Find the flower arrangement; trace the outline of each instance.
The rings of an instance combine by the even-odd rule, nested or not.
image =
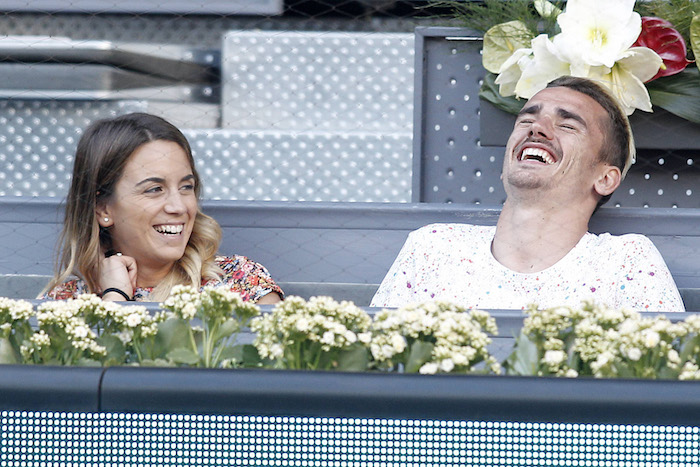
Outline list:
[[[698,370],[700,343],[698,335],[700,330],[700,317],[694,315],[681,322],[673,323],[662,315],[644,319],[638,313],[625,310],[613,310],[587,301],[581,308],[562,307],[540,310],[535,307],[530,307],[522,329],[512,353],[505,363],[507,374],[576,377],[580,376],[637,378],[696,379],[700,377]]]
[[[467,309],[445,302],[432,302],[424,304],[407,306],[397,309],[382,310],[373,318],[372,329],[371,352],[377,368],[391,371],[401,370],[407,373],[419,372],[425,374],[460,372],[474,372],[476,365],[484,362],[483,372],[500,373],[500,364],[489,352],[487,348],[491,341],[487,333],[494,335],[498,333],[495,321],[487,312]]]
[[[231,367],[243,364],[243,347],[235,345],[237,336],[244,327],[248,326],[251,319],[260,313],[260,308],[250,302],[244,302],[239,294],[220,288],[206,287],[200,292],[192,286],[175,286],[170,295],[162,305],[163,309],[167,311],[166,318],[160,328],[160,337],[168,344],[163,347],[170,349],[164,355],[166,362],[208,368]],[[154,357],[163,358],[162,352]]]
[[[379,311],[373,317],[349,301],[338,302],[328,297],[314,297],[308,300],[291,296],[263,315],[258,306],[243,301],[237,293],[209,287],[200,291],[183,285],[176,288],[153,317],[143,306],[106,302],[88,293],[72,300],[43,302],[34,309],[30,302],[0,298],[0,364],[192,366],[218,368],[246,367],[354,371],[376,371],[433,374],[438,373],[462,373],[505,374],[565,377],[700,379],[700,315],[691,315],[683,321],[673,322],[662,315],[647,318],[634,311],[609,309],[590,301],[580,307],[528,308],[522,329],[507,359],[501,363],[490,353],[491,337],[499,333],[495,321],[489,313],[444,302],[432,302]],[[247,326],[256,334],[253,344],[238,344],[238,337]]]
[[[501,109],[516,114],[525,101],[559,76],[568,75],[591,78],[607,87],[616,97],[628,115],[639,109],[650,113],[655,105],[694,123],[700,123],[700,75],[694,62],[687,58],[700,55],[700,0],[649,0],[635,5],[635,0],[570,0],[566,2],[541,0],[486,0],[482,2],[437,2],[452,7],[453,14],[461,24],[484,33],[483,64],[489,73],[484,82],[479,96]]]
[[[254,344],[260,356],[271,361],[274,368],[301,369],[334,369],[350,371],[359,371],[367,368],[368,354],[367,349],[371,337],[369,330],[371,319],[365,311],[350,302],[344,301],[339,303],[329,297],[312,297],[308,302],[298,297],[290,297],[276,306],[271,313],[254,319],[250,329],[257,334]]]

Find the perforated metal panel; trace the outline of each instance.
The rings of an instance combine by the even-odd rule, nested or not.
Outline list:
[[[223,126],[231,129],[264,130],[270,129],[296,131],[412,133],[413,69],[414,40],[412,34],[384,34],[321,32],[231,31],[225,35],[222,51],[222,84]]]
[[[641,425],[410,420],[318,417],[103,413],[1,411],[0,415],[1,431],[0,455],[3,465],[28,467],[54,465],[120,465],[125,466],[160,465],[365,466],[511,466],[556,465],[602,467],[697,466],[700,444],[700,430],[696,427],[676,427]]]
[[[203,197],[209,199],[331,201],[410,202],[411,177],[411,136],[398,134],[310,133],[235,131],[228,130],[192,130],[184,132],[191,143],[204,188]]]
[[[442,28],[440,37],[430,36],[435,30],[418,28],[416,46],[419,55],[416,61],[421,68],[416,70],[416,93],[414,130],[414,163],[413,202],[456,202],[474,204],[501,205],[506,198],[500,179],[504,148],[484,147],[480,146],[479,96],[478,91],[484,74],[480,55],[481,41],[468,40],[469,34],[459,29],[454,29],[455,39],[446,39]]]
[[[69,186],[75,148],[84,128],[96,119],[111,117],[124,113],[135,111],[143,111],[147,108],[143,103],[130,101],[114,102],[90,101],[42,101],[0,100],[0,196],[65,196]]]
[[[205,199],[231,199],[406,202],[410,200],[411,138],[405,135],[350,134],[346,135],[236,132],[225,130],[184,130],[192,146],[203,181]],[[132,101],[111,102],[93,101],[14,101],[0,101],[0,196],[41,196],[64,197],[69,187],[75,149],[84,129],[95,120],[133,111],[149,111],[148,103]]]

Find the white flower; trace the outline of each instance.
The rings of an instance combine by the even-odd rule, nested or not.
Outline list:
[[[532,61],[532,49],[528,48],[522,48],[516,50],[500,67],[495,83],[499,85],[499,93],[504,96],[510,96],[516,94],[516,87],[522,75],[522,70],[528,66]]]
[[[451,372],[454,368],[454,363],[452,359],[445,359],[440,362],[439,366],[441,371],[447,373]]]
[[[515,96],[528,99],[546,87],[549,82],[561,76],[571,74],[570,65],[565,61],[561,59],[558,49],[555,45],[546,35],[542,34],[533,39],[531,44],[532,48],[532,60],[528,62],[522,61],[525,65],[522,69],[522,74],[515,88]]]
[[[362,333],[358,333],[357,335],[358,341],[364,344],[369,344],[371,341],[372,336],[371,332],[364,332]]]
[[[406,342],[403,336],[402,336],[398,334],[394,334],[391,338],[391,345],[393,349],[396,353],[400,353],[404,351],[406,347]]]
[[[657,346],[660,340],[660,336],[657,332],[652,330],[647,329],[642,332],[642,337],[644,345],[648,348],[652,348]]]
[[[89,334],[90,330],[87,326],[83,325],[79,325],[72,328],[72,335],[76,338],[81,339],[86,338]]]
[[[551,366],[555,366],[561,364],[566,358],[566,353],[560,350],[547,350],[544,355],[543,359],[546,364]]]
[[[680,364],[681,361],[680,356],[676,350],[672,349],[670,349],[667,356],[669,362],[673,364]]]
[[[50,345],[50,337],[42,330],[38,331],[40,332],[35,333],[31,336],[30,341],[39,347],[47,346]]]
[[[334,344],[335,340],[335,334],[331,331],[325,331],[320,340],[321,343],[324,344],[331,346]]]
[[[564,376],[570,378],[575,378],[579,375],[577,371],[573,369],[568,369]]]
[[[438,370],[438,366],[436,363],[430,362],[425,364],[419,369],[419,373],[424,374],[435,374]]]
[[[127,326],[131,327],[135,327],[141,324],[143,320],[143,316],[137,313],[132,313],[127,316],[125,321],[126,321]]]
[[[301,332],[306,332],[310,329],[310,325],[309,320],[304,317],[300,317],[296,322],[296,329]]]
[[[635,108],[648,112],[653,111],[649,95],[644,83],[655,75],[662,63],[662,59],[653,50],[643,47],[634,47],[625,52],[612,68],[602,67],[594,67],[589,70],[588,76],[606,86],[617,98],[624,111],[629,115],[633,112]]]
[[[636,0],[569,0],[563,13],[558,16],[557,20],[562,32],[556,36],[554,40],[559,50],[567,56],[569,62],[576,65],[581,64],[592,66],[604,66],[611,68],[634,43],[641,32],[641,16],[632,10]]]
[[[121,339],[120,340],[123,344],[127,344],[131,342],[133,338],[133,331],[129,330],[124,330],[120,332],[115,334],[117,338]]]
[[[629,359],[633,361],[637,361],[641,358],[642,354],[641,350],[639,348],[633,347],[627,350],[627,355]]]

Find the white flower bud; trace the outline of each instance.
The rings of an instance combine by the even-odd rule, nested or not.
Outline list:
[[[435,363],[430,362],[425,364],[419,369],[419,373],[424,374],[434,374],[436,373],[438,369],[438,365]]]
[[[545,352],[543,359],[547,365],[559,365],[565,360],[566,356],[565,352],[558,350],[549,350]]]
[[[627,351],[627,355],[629,359],[633,361],[637,361],[641,358],[642,354],[641,350],[639,348],[633,347]]]

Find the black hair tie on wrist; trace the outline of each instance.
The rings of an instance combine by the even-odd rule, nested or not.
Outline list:
[[[114,292],[119,294],[123,296],[126,301],[134,301],[134,299],[127,294],[127,293],[120,289],[111,287],[106,289],[102,292],[102,297],[106,294],[110,292]]]

